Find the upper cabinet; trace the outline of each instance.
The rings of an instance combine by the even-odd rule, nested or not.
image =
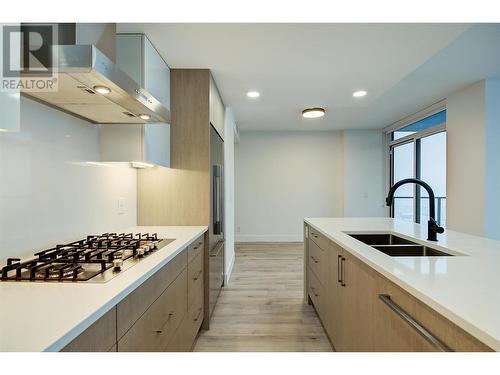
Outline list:
[[[117,46],[116,51],[116,62],[119,68],[128,74],[141,86],[161,102],[164,106],[170,110],[170,69],[158,52],[149,40],[144,34],[117,34],[116,39]]]
[[[166,123],[149,123],[138,125],[134,124],[108,125],[102,125],[100,133],[101,147],[101,162],[132,162],[133,166],[140,168],[149,165],[154,165],[166,167],[170,167],[170,125]],[[116,62],[119,68],[126,73],[150,94],[154,97],[170,111],[170,69],[146,36],[142,34],[116,34]]]
[[[214,127],[223,140],[224,138],[224,129],[225,107],[217,87],[213,78],[211,74],[210,75],[209,103],[209,117],[211,125]]]

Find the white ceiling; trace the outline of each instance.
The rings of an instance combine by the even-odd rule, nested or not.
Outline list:
[[[445,97],[452,91],[485,76],[500,75],[500,25],[430,24],[118,24],[118,32],[143,32],[148,36],[171,68],[211,68],[225,104],[233,108],[240,130],[311,130],[359,128],[382,128]],[[327,114],[323,119],[305,120],[300,116],[301,110],[310,106],[323,106]],[[367,90],[369,95],[360,99],[352,98],[352,92],[359,89]],[[252,100],[246,97],[247,90],[261,91],[261,98]]]

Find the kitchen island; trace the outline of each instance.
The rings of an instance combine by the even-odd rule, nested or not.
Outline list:
[[[405,309],[416,314],[416,324],[432,319],[430,326],[444,327],[450,332],[456,327],[463,342],[469,340],[470,344],[464,350],[500,350],[500,274],[498,270],[500,263],[500,241],[493,240],[448,230],[434,242],[427,241],[427,226],[386,218],[306,218],[305,223],[305,297],[318,309],[323,311],[323,324],[336,348],[342,350],[343,342],[351,340],[344,350],[378,350],[379,336],[387,333],[378,329],[386,324],[385,329],[390,330],[399,325],[409,330],[402,339],[400,348],[388,345],[389,350],[410,350],[416,346],[421,350],[462,350],[454,348],[452,344],[439,346],[440,342],[427,346],[430,340],[410,346],[419,339],[410,336],[416,331],[409,327],[407,317],[401,320],[401,307],[396,304],[397,298],[378,291],[379,286],[377,279],[382,279],[396,295],[403,294],[411,300]],[[452,256],[390,256],[352,237],[347,233],[391,233],[408,240],[432,247]],[[359,323],[331,321],[330,316],[344,316],[347,310],[352,315],[359,314]],[[350,302],[340,303],[332,297],[348,290],[356,290]],[[349,327],[353,328],[349,336],[366,335],[356,344],[356,337],[344,340],[339,326]],[[390,315],[391,322],[376,321],[381,311]],[[382,310],[387,303],[398,311]],[[320,261],[321,253],[332,253],[329,259],[325,254]],[[440,336],[443,342],[446,337],[446,333]],[[324,282],[317,280],[324,276]],[[357,273],[358,267],[363,275]],[[372,302],[364,304],[370,298]]]
[[[76,338],[100,319],[109,316],[116,318],[116,314],[111,309],[131,295],[161,270],[166,267],[182,253],[185,253],[184,265],[175,266],[180,270],[184,267],[183,275],[187,273],[186,265],[189,269],[187,249],[209,229],[204,226],[173,226],[169,227],[157,226],[139,226],[121,230],[124,232],[157,233],[159,238],[175,239],[164,247],[148,256],[136,264],[105,283],[83,282],[79,283],[65,282],[0,282],[0,351],[61,351]],[[133,348],[128,340],[127,348]],[[116,350],[116,346],[105,349]],[[203,277],[197,276],[203,284]],[[189,286],[186,280],[186,291]],[[200,261],[202,268],[204,262]]]

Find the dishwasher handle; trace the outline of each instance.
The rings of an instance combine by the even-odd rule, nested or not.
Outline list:
[[[384,294],[379,294],[379,299],[398,315],[399,317],[420,334],[423,338],[440,351],[445,352],[452,352],[453,350],[435,336],[417,321],[402,308],[391,299],[390,295]]]

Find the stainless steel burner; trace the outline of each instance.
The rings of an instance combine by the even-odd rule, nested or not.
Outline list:
[[[89,236],[85,239],[68,244],[62,245],[36,253],[35,258],[23,261],[17,258],[9,258],[6,265],[1,269],[1,281],[80,281],[105,282],[137,263],[144,258],[170,243],[174,239],[159,239],[156,233],[134,234],[126,234],[106,233],[99,236]]]

